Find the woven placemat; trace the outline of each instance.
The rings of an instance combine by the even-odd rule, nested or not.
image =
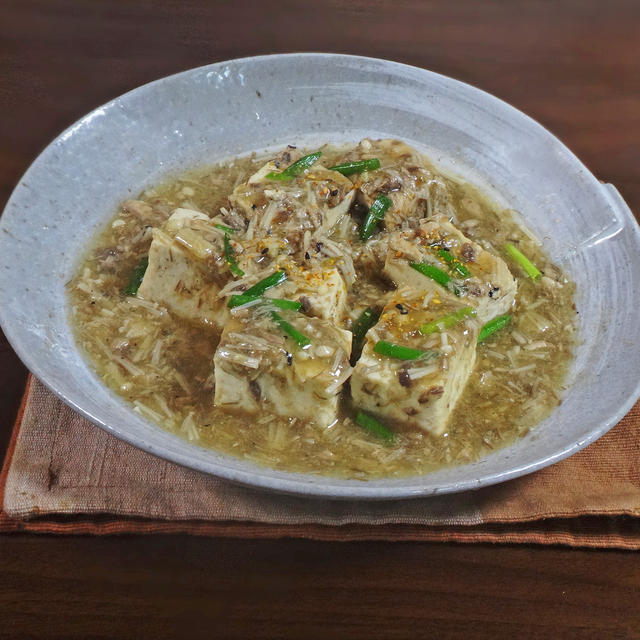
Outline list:
[[[120,533],[190,533],[196,535],[252,537],[299,537],[329,540],[351,540],[368,539],[558,544],[640,549],[640,403],[606,436],[569,459],[528,476],[471,492],[413,500],[370,502],[317,500],[275,494],[244,487],[164,461],[113,437],[85,420],[55,397],[37,380],[31,377],[0,478],[0,530],[53,533],[115,534]]]

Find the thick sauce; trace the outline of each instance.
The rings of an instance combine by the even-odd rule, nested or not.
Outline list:
[[[465,464],[515,440],[548,415],[560,400],[574,341],[573,286],[550,261],[537,241],[514,221],[509,211],[500,211],[472,186],[443,177],[460,231],[498,256],[504,243],[515,241],[546,276],[534,283],[517,265],[506,261],[519,282],[512,324],[478,347],[476,366],[443,436],[435,437],[418,429],[401,428],[398,443],[389,447],[355,425],[346,390],[339,421],[329,429],[298,419],[270,415],[246,416],[231,414],[213,406],[212,361],[219,337],[209,329],[180,320],[158,305],[121,293],[138,261],[150,248],[152,227],[161,225],[176,206],[217,215],[235,185],[247,178],[261,163],[245,158],[230,165],[203,168],[181,175],[140,194],[139,201],[127,202],[93,244],[69,288],[71,317],[79,342],[103,382],[134,405],[134,410],[165,428],[202,445],[274,468],[364,479],[421,474],[443,466]],[[376,303],[389,288],[384,282],[372,280],[358,284],[351,293],[352,320],[366,304]],[[359,221],[356,214],[336,229],[341,238],[356,241]],[[340,150],[325,149],[325,160],[340,157]]]

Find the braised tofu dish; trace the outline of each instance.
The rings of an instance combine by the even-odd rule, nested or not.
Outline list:
[[[178,175],[126,201],[87,252],[75,278],[68,284],[71,316],[77,339],[98,375],[144,418],[203,446],[278,469],[363,479],[423,474],[444,466],[466,464],[516,440],[545,418],[560,401],[575,342],[574,287],[514,211],[498,207],[477,188],[438,171],[427,158],[399,140],[364,140],[357,144],[304,150],[292,145],[270,157],[251,157]]]

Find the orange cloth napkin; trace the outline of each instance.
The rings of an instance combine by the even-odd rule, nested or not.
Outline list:
[[[0,530],[57,533],[184,533],[248,537],[303,537],[328,540],[369,539],[557,544],[640,549],[640,403],[606,436],[573,457],[536,473],[495,486],[459,494],[419,499],[377,502],[332,501],[285,496],[247,488],[164,461],[119,440],[81,418],[32,377],[29,384],[0,478]]]

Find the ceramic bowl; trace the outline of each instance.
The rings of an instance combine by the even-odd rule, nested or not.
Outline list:
[[[190,70],[142,86],[93,111],[61,134],[40,155],[19,182],[0,220],[0,322],[11,344],[30,370],[63,400],[101,428],[157,456],[234,481],[278,491],[335,498],[400,498],[473,489],[523,475],[567,457],[601,436],[629,410],[640,393],[640,328],[636,308],[640,285],[640,231],[630,211],[612,185],[601,184],[561,142],[533,120],[498,99],[468,85],[428,71],[383,60],[328,54],[292,54],[239,59]],[[191,444],[143,419],[126,402],[103,385],[76,347],[69,322],[65,284],[72,277],[86,243],[105,226],[120,201],[159,181],[171,172],[289,143],[312,146],[319,142],[356,141],[363,137],[398,137],[428,153],[441,167],[485,188],[496,200],[519,211],[552,256],[577,284],[580,343],[562,404],[523,439],[474,463],[413,477],[366,482],[271,470]]]

